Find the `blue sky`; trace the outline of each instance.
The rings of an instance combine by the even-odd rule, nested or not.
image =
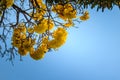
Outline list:
[[[119,21],[120,17],[120,13],[119,9],[115,7],[112,11],[106,10],[103,14],[101,11],[97,12],[96,12],[95,8],[94,10],[89,10],[90,14],[90,18],[89,20],[75,25],[79,28],[72,28],[68,30],[69,34],[68,39],[65,45],[63,46],[57,51],[48,52],[45,57],[44,59],[37,61],[33,60],[28,56],[23,57],[23,61],[19,61],[19,59],[18,59],[13,63],[16,65],[12,66],[8,61],[7,63],[4,59],[0,59],[0,80],[120,80],[120,25]]]

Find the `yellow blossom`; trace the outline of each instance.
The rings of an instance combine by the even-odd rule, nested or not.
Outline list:
[[[20,48],[22,46],[22,42],[25,38],[26,40],[26,29],[24,25],[23,24],[19,24],[16,28],[14,28],[12,39],[12,45],[18,48]]]
[[[16,40],[18,39],[14,39],[12,43],[12,45],[18,48],[21,47],[21,40],[20,39]]]
[[[7,8],[11,7],[13,5],[14,1],[15,0],[1,0],[0,3],[0,5],[4,6],[2,7],[6,9]]]
[[[49,41],[48,43],[48,47],[51,48],[52,48],[56,49],[60,47],[66,42],[67,36],[67,31],[64,29],[60,27],[58,29],[53,32],[53,37],[54,39]]]
[[[30,33],[34,33],[34,29],[32,28],[27,28],[27,31]]]
[[[64,28],[58,27],[58,29],[53,32],[53,38],[58,39],[64,37],[68,36],[67,35],[67,32]]]
[[[46,46],[42,45],[43,46],[38,47],[38,49],[30,53],[31,58],[35,59],[36,60],[40,60],[40,59],[44,58],[44,56],[47,50]]]
[[[71,4],[68,3],[64,5],[58,4],[54,6],[53,5],[52,11],[57,13],[60,18],[64,20],[76,18],[76,14],[77,12],[76,11]]]
[[[62,46],[65,42],[67,40],[62,39],[56,40],[58,39],[54,39],[50,41],[49,40],[48,47],[50,48],[57,49]]]
[[[8,8],[12,6],[14,2],[14,0],[6,0],[6,8]]]
[[[48,36],[44,37],[42,39],[42,44],[47,44],[48,42]]]
[[[68,20],[68,22],[63,25],[68,28],[72,26],[73,26],[73,24],[72,20]]]
[[[19,32],[26,33],[26,27],[24,23],[20,23],[17,28],[18,29],[21,31]]]
[[[80,19],[84,21],[89,19],[89,12],[87,11],[86,10],[82,16],[80,16]]]
[[[14,33],[13,31],[12,41],[12,45],[18,48],[20,47],[22,42],[21,43],[22,39],[25,39],[26,37],[26,35],[19,32],[20,30],[17,28],[16,27]],[[17,31],[18,31],[18,32],[17,33]]]
[[[54,25],[53,21],[51,19],[47,20],[47,22],[48,26],[47,26],[49,30],[53,29]]]
[[[60,13],[64,8],[64,6],[60,4],[56,4],[58,5],[53,5],[52,7],[52,11],[55,12]]]
[[[35,0],[31,0],[31,4],[32,3],[34,7],[36,7],[36,3],[40,6],[41,6],[42,2],[42,0],[36,0],[36,1],[35,3]]]
[[[25,56],[28,52],[27,50],[22,47],[20,47],[18,48],[18,52],[21,56]]]
[[[68,3],[64,5],[64,8],[69,10],[69,11],[73,10],[73,6],[69,3]]]
[[[48,48],[47,44],[41,44],[41,46],[40,46],[44,52],[44,53],[48,52]]]
[[[24,41],[22,43],[23,48],[28,51],[31,51],[31,47],[32,49],[34,44],[35,44],[35,40],[34,40],[31,38],[28,38],[24,39]]]
[[[63,13],[57,15],[62,19],[66,21],[68,18],[67,17],[63,15]]]
[[[34,26],[34,30],[35,32],[40,34],[45,32],[45,31],[49,29],[49,30],[53,28],[54,27],[54,23],[51,21],[53,20],[43,19],[39,24]]]
[[[42,19],[43,17],[44,16],[40,13],[37,12],[33,14],[33,19],[35,20],[39,20],[38,21]],[[32,17],[32,14],[30,14],[31,15]]]
[[[64,15],[65,16],[69,19],[76,18],[76,11],[71,4],[67,3],[69,4],[65,4],[64,7],[63,13]]]
[[[46,9],[46,5],[43,3],[42,2],[41,7],[44,11]]]
[[[34,30],[35,32],[40,34],[45,32],[47,29],[46,24],[47,26],[46,22],[45,24],[39,24],[34,26]]]
[[[36,12],[34,13],[30,13],[31,17],[32,16],[34,20],[39,20],[37,21],[41,20],[46,12],[46,10],[45,9],[37,8],[36,7]]]

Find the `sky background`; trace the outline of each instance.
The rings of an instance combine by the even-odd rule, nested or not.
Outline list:
[[[0,80],[120,80],[120,11],[119,9],[115,7],[112,11],[106,10],[103,14],[100,10],[98,13],[95,9],[91,10],[89,9],[90,14],[90,18],[89,20],[75,25],[79,28],[72,28],[68,30],[69,33],[67,41],[65,45],[63,46],[57,51],[48,52],[42,60],[36,61],[32,59],[31,59],[29,55],[24,57],[23,56],[23,61],[19,61],[19,59],[15,59],[13,67],[8,61],[7,63],[4,59],[0,59]]]

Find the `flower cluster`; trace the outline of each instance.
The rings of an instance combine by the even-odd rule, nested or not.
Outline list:
[[[32,15],[33,14],[33,19],[37,21],[41,20],[46,12],[44,9],[37,9],[35,13],[33,13],[32,12],[31,17]]]
[[[48,19],[43,19],[41,22],[34,26],[34,30],[35,32],[40,34],[45,32],[47,30],[51,30],[54,26],[54,24],[52,20]]]
[[[76,11],[70,3],[69,3],[62,5],[63,4],[58,4],[54,6],[53,7],[52,11],[57,13],[59,17],[63,19],[64,20],[66,20],[76,18],[77,11],[76,13]]]
[[[30,53],[32,49],[34,44],[35,44],[35,40],[31,38],[27,37],[26,36],[26,26],[25,28],[24,24],[19,24],[17,28],[14,29],[12,40],[12,45],[18,48],[18,53],[23,56],[27,54],[29,51]]]
[[[32,57],[33,59],[38,60],[44,58],[46,52],[48,52],[48,37],[43,37],[41,43],[41,44],[37,49],[30,52],[31,59]]]
[[[30,24],[32,25],[26,24],[26,25],[22,23],[17,26],[14,29],[12,39],[12,45],[18,49],[18,53],[22,56],[24,56],[28,54],[29,52],[30,57],[36,60],[42,59],[45,55],[50,49],[54,49],[54,50],[59,48],[63,45],[65,44],[67,37],[68,33],[66,29],[67,29],[74,25],[73,21],[77,18],[77,12],[73,5],[71,3],[61,4],[56,4],[51,7],[47,7],[43,2],[42,0],[31,0],[33,7],[35,7],[35,10],[30,13],[30,17],[32,17],[33,23]],[[84,12],[83,16],[80,16],[81,21],[82,20],[87,20],[89,18],[89,14],[86,10],[86,12]],[[57,18],[59,18],[65,23],[59,22],[61,21],[56,21],[52,15],[50,14],[51,12],[52,10],[56,15],[57,13]],[[54,27],[55,25],[56,27],[56,28]],[[39,36],[38,38],[36,37]],[[57,27],[58,26],[60,27]]]
[[[29,33],[28,29],[27,31],[25,25],[23,24],[19,24],[14,30],[12,38],[12,45],[16,47],[17,49],[18,47],[18,52],[21,56],[25,56],[26,54],[30,53],[31,58],[35,59],[36,60],[42,59],[44,56],[47,51],[48,53],[48,51],[50,48],[57,49],[63,45],[66,41],[67,37],[67,32],[64,28],[60,27],[53,31],[52,37],[54,37],[50,40],[49,41],[48,36],[43,37],[39,46],[39,48],[38,46],[35,50],[34,45],[37,45],[36,40],[29,37],[29,35],[28,37],[26,33],[28,32]]]
[[[32,58],[36,60],[38,60],[44,58],[45,53],[48,51],[47,46],[46,45],[43,45],[39,46],[37,50],[34,51],[34,50],[30,52],[31,59]]]
[[[80,16],[80,19],[84,21],[89,19],[89,12],[87,11],[86,10],[82,16]]]
[[[46,12],[46,6],[43,2],[42,0],[31,0],[32,5],[36,8],[35,11],[36,12],[31,12],[30,14],[36,22],[37,21],[38,21],[42,19],[42,17],[43,19]]]
[[[67,22],[67,23],[64,24],[65,27],[68,28],[74,25],[71,19],[70,18]]]
[[[12,6],[14,2],[14,0],[1,0],[0,3],[0,7],[4,8],[4,9],[8,8]]]
[[[43,8],[44,10],[46,7],[42,0],[31,0],[32,5],[35,7],[37,7],[38,6]]]
[[[2,11],[12,6],[14,2],[14,0],[0,0],[0,17],[2,15]]]
[[[60,47],[66,42],[67,36],[67,31],[63,28],[59,27],[58,29],[54,31],[52,36],[53,36],[54,39],[49,41],[48,43],[48,47],[51,48],[52,48],[56,49]]]

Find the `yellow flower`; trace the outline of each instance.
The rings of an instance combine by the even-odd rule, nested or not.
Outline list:
[[[64,37],[68,36],[67,35],[67,32],[64,28],[58,27],[58,29],[54,31],[52,36],[54,37],[52,38],[58,39]]]
[[[64,8],[63,15],[65,16],[69,19],[76,18],[76,10],[70,10],[66,8],[65,10]]]
[[[28,38],[24,39],[24,41],[22,43],[23,48],[28,51],[31,51],[31,47],[32,49],[34,44],[35,44],[35,40],[34,40],[31,38]]]
[[[20,29],[16,28],[14,28],[14,32],[12,33],[16,34],[20,34],[21,33]]]
[[[49,30],[53,28],[54,26],[54,24],[52,20],[44,19],[39,23],[39,24],[34,26],[34,30],[35,32],[40,34],[45,32],[45,31],[49,29]]]
[[[44,37],[42,39],[42,44],[47,44],[48,42],[48,36]]]
[[[21,34],[20,37],[20,39],[26,39],[26,34]]]
[[[29,52],[29,53],[33,53],[34,51],[34,47],[31,47],[30,51]]]
[[[69,19],[76,18],[77,11],[75,10],[72,11],[71,10],[68,16]]]
[[[60,47],[60,45],[58,45],[59,43],[60,42],[54,39],[52,41],[51,39],[48,43],[48,47],[50,48],[54,48],[55,49]]]
[[[39,24],[34,26],[34,30],[35,32],[40,34],[45,32],[47,29],[46,25],[48,24]]]
[[[34,1],[31,0],[32,5],[35,7],[39,6],[40,8],[45,9],[46,9],[46,5],[44,4],[42,0],[36,0],[36,2],[33,0]]]
[[[36,0],[36,2],[35,2],[35,0],[31,0],[31,2],[35,8],[36,7],[36,2],[37,2],[38,5],[41,6],[42,3],[42,0]],[[33,1],[33,2],[32,2]]]
[[[47,20],[47,22],[48,26],[47,26],[49,30],[53,29],[54,25],[53,21],[51,19]]]
[[[68,3],[64,5],[58,4],[54,6],[53,5],[52,11],[57,13],[60,18],[64,20],[76,18],[76,14],[77,12],[76,11],[71,4]]]
[[[45,54],[45,51],[43,47],[41,45],[38,49],[30,53],[31,58],[36,59],[34,60],[39,60],[43,58],[44,58]]]
[[[38,21],[42,19],[43,17],[44,16],[40,13],[37,12],[33,14],[33,19],[35,20],[39,20]],[[30,14],[31,15],[32,17],[32,14]]]
[[[66,21],[68,18],[62,14],[58,14],[58,16],[62,19]]]
[[[14,0],[6,0],[6,8],[8,8],[12,6],[14,2]]]
[[[80,19],[84,21],[89,19],[89,13],[90,12],[86,11],[85,12],[81,17],[80,15]]]
[[[30,33],[34,33],[34,29],[32,28],[27,28],[27,31]]]
[[[18,48],[20,48],[22,45],[24,39],[26,39],[26,29],[24,25],[23,24],[19,24],[17,27],[17,28],[14,29],[12,39],[12,45]]]
[[[3,10],[12,6],[14,2],[14,0],[1,0],[0,3],[0,4],[2,7],[1,11],[2,10]]]
[[[19,33],[13,33],[12,40],[19,39],[21,38],[21,34]]]
[[[70,10],[73,10],[73,6],[69,3],[68,3],[64,5],[64,8],[68,9],[67,8]]]
[[[45,10],[46,9],[46,5],[42,3],[41,6],[41,8]]]
[[[20,47],[22,42],[21,42],[23,38],[24,40],[26,37],[26,35],[24,34],[17,33],[13,33],[12,40],[12,45],[18,48]]]
[[[50,48],[57,49],[62,46],[65,42],[65,40],[63,39],[58,39],[60,40],[54,39],[50,41],[49,40],[48,47]]]
[[[55,12],[60,13],[64,8],[64,6],[60,4],[56,4],[58,5],[53,5],[52,7],[52,11]]]
[[[64,29],[60,27],[58,29],[53,32],[53,37],[54,39],[49,41],[48,43],[48,47],[51,48],[52,48],[56,49],[60,47],[66,42],[67,36],[67,31]]]
[[[35,20],[39,20],[37,21],[41,20],[46,12],[46,10],[45,9],[37,8],[36,7],[36,12],[34,13],[31,12],[30,14],[33,18]]]
[[[72,26],[73,26],[73,24],[72,20],[68,20],[68,22],[63,25],[68,28]]]
[[[40,46],[44,52],[45,54],[48,50],[48,48],[47,44],[41,44],[41,46]]]
[[[17,28],[18,29],[21,31],[19,32],[26,33],[26,27],[24,23],[20,23]]]
[[[23,48],[24,47],[19,47],[18,49],[18,53],[22,56],[23,56],[27,55],[28,51]]]
[[[71,4],[67,3],[69,4],[65,4],[64,6],[63,15],[67,17],[69,19],[76,18],[76,11]]]
[[[14,39],[12,43],[12,45],[18,48],[21,47],[21,40],[17,39],[19,40],[15,39]]]

